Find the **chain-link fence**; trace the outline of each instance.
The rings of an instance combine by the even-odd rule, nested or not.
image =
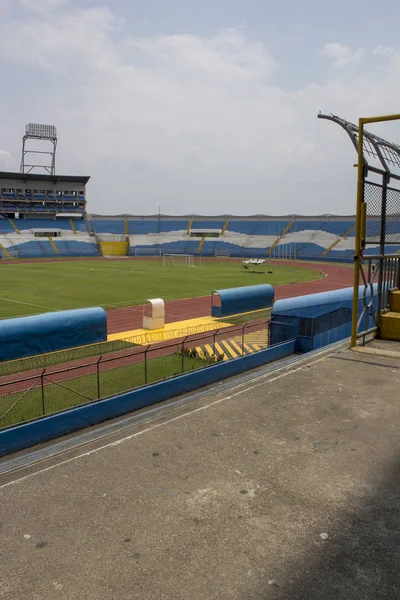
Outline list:
[[[365,240],[366,244],[380,244],[381,228],[382,193],[382,185],[370,182],[365,182],[364,193],[364,198],[366,205],[366,227]]]
[[[26,371],[23,375],[9,374],[0,377],[0,428],[4,428],[108,397],[217,363],[260,351],[269,346],[269,319],[258,322],[252,322],[185,337],[177,340],[144,346],[128,347],[114,352],[84,360],[77,360],[60,365],[53,365]]]
[[[364,187],[364,199],[366,206],[366,220],[365,243],[368,245],[380,245],[381,243],[385,245],[399,245],[400,241],[400,190],[393,187],[385,187],[384,185],[366,181]]]

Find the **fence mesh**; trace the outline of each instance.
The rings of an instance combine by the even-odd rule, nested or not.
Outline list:
[[[382,203],[382,185],[369,182],[365,182],[364,194],[364,198],[366,205],[366,238],[365,240],[367,244],[380,244],[381,223]]]
[[[386,194],[386,213],[383,209],[383,201],[384,187],[383,185],[367,181],[365,182],[364,197],[366,204],[367,211],[366,224],[366,243],[374,245],[380,244],[381,236],[381,225],[384,211],[386,216],[386,222],[384,234],[385,236],[385,244],[400,244],[400,190],[393,187],[388,187]]]
[[[387,204],[386,227],[386,244],[400,244],[400,190],[392,187],[387,189]]]
[[[159,381],[167,379],[223,361],[229,360],[260,351],[269,345],[269,320],[248,323],[183,337],[177,340],[144,346],[130,346],[108,354],[94,357],[86,361],[79,361],[30,369],[22,375],[7,374],[0,376],[0,428],[4,428],[108,397]]]

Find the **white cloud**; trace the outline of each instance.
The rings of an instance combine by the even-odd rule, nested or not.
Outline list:
[[[43,16],[50,16],[53,11],[67,4],[70,0],[17,0],[20,5],[24,8],[26,8]]]
[[[392,56],[396,52],[395,48],[387,46],[378,45],[378,46],[374,48],[373,53],[374,55],[387,57]]]
[[[364,54],[364,50],[362,48],[352,51],[348,46],[337,43],[330,43],[325,45],[322,51],[322,54],[330,59],[334,68],[340,69],[345,67],[351,64],[360,62],[362,59]]]
[[[0,43],[0,48],[4,57],[8,56],[19,62],[46,69],[67,73],[71,68],[77,76],[83,72],[87,73],[107,65],[111,67],[116,65],[118,60],[116,54],[117,44],[114,44],[110,36],[117,31],[123,21],[115,17],[108,8],[93,8],[87,10],[75,11],[60,15],[49,15],[48,19],[33,17],[20,21],[15,21],[12,28],[4,28]]]
[[[54,123],[59,130],[58,165],[60,171],[92,174],[89,209],[95,212],[153,212],[160,203],[164,212],[247,213],[340,212],[351,213],[354,209],[354,150],[343,131],[331,124],[316,119],[319,109],[333,112],[352,120],[361,115],[396,111],[400,89],[400,66],[397,53],[384,57],[380,76],[365,71],[362,61],[356,75],[337,69],[335,77],[303,85],[299,90],[290,92],[276,85],[274,78],[281,67],[264,44],[232,29],[208,37],[191,34],[139,37],[131,34],[126,23],[107,8],[78,9],[66,3],[61,12],[52,10],[62,3],[47,2],[49,11],[45,19],[32,15],[0,25],[0,51],[2,67],[25,73],[27,67],[37,78],[29,95],[24,96],[24,110],[8,106],[1,125],[9,140],[19,139],[20,131],[15,130],[15,123],[35,120]],[[324,49],[337,68],[361,59],[361,51],[352,51],[345,46],[330,44]]]

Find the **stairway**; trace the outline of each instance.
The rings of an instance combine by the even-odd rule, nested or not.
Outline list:
[[[229,224],[229,220],[227,216],[225,222],[221,231],[221,235],[224,235],[226,231]]]
[[[207,360],[213,357],[215,351],[215,355],[223,355],[222,360],[226,361],[230,359],[239,357],[263,350],[269,346],[269,327],[265,327],[262,329],[249,333],[245,333],[244,339],[239,335],[229,339],[218,340],[215,344],[215,348],[213,343],[203,345],[196,348],[199,357]]]
[[[266,256],[271,256],[271,255],[275,248],[290,229],[293,225],[294,224],[294,220],[293,220],[289,223],[288,223],[282,232],[277,238],[272,245],[268,248],[266,252]]]
[[[71,227],[71,231],[72,230],[74,234],[77,234],[77,231],[74,223],[72,218],[70,218],[69,221]]]
[[[48,239],[53,249],[56,254],[59,254],[59,251],[55,244],[55,243],[50,235],[49,237],[48,235]]]
[[[201,239],[201,240],[197,249],[196,254],[200,254],[204,244],[205,240],[205,236],[204,235]]]
[[[356,228],[356,224],[355,223],[352,227],[347,230],[344,234],[340,236],[325,250],[321,253],[320,258],[324,257],[339,244],[342,240],[347,239],[348,235]]]
[[[4,246],[0,243],[0,250],[7,258],[11,259],[12,257],[12,256]],[[0,253],[0,257],[1,259],[1,255]]]
[[[379,334],[380,339],[400,341],[400,290],[394,290],[390,292],[390,310],[387,312],[381,315]]]
[[[261,345],[244,342],[244,347],[242,350],[242,345],[241,338],[238,337],[230,340],[220,340],[215,343],[215,355],[214,352],[214,344],[212,343],[196,347],[197,354],[201,358],[210,360],[214,356],[223,356],[222,360],[226,361],[233,358],[238,358],[242,356],[257,352],[262,349]]]
[[[16,233],[21,234],[21,232],[16,225],[13,219],[9,218],[8,219],[8,220],[10,224],[13,228]]]

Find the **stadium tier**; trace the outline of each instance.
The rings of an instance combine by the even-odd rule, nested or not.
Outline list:
[[[22,173],[0,172],[0,214],[11,218],[40,215],[84,215],[86,210],[86,187],[89,177],[83,176],[69,176],[29,173]]]
[[[86,218],[86,187],[89,177],[83,176],[66,176],[31,173],[20,173],[0,172],[0,259],[69,256],[92,256],[101,255],[97,238],[90,235]]]
[[[160,256],[164,254],[186,254],[208,256],[225,256],[249,258],[286,258],[290,259],[352,261],[354,252],[355,217],[326,215],[312,216],[289,215],[278,217],[270,217],[262,215],[246,216],[221,215],[217,216],[189,215],[176,216],[160,215],[141,216],[133,215],[106,216],[86,213],[86,187],[89,177],[80,177],[0,172],[0,259],[33,257],[122,255],[139,256]],[[400,222],[396,214],[387,219],[387,240],[391,244],[387,251],[400,252]],[[379,248],[379,225],[373,217],[367,217],[367,253],[376,253]]]
[[[79,256],[97,256],[103,254],[142,256],[160,256],[164,254],[187,254],[207,256],[225,256],[249,258],[281,258],[311,260],[352,261],[354,252],[355,217],[326,216],[308,217],[299,216],[285,217],[269,217],[265,216],[245,217],[225,216],[221,217],[191,216],[173,217],[161,215],[145,217],[85,215],[81,218],[52,216],[34,218],[23,215],[13,218],[3,214],[0,218],[0,258],[29,257]],[[400,251],[400,222],[394,218],[387,223],[390,244],[386,251],[394,253]],[[379,233],[373,220],[369,220],[367,226],[367,238],[369,242],[365,253],[374,254],[379,250]]]

